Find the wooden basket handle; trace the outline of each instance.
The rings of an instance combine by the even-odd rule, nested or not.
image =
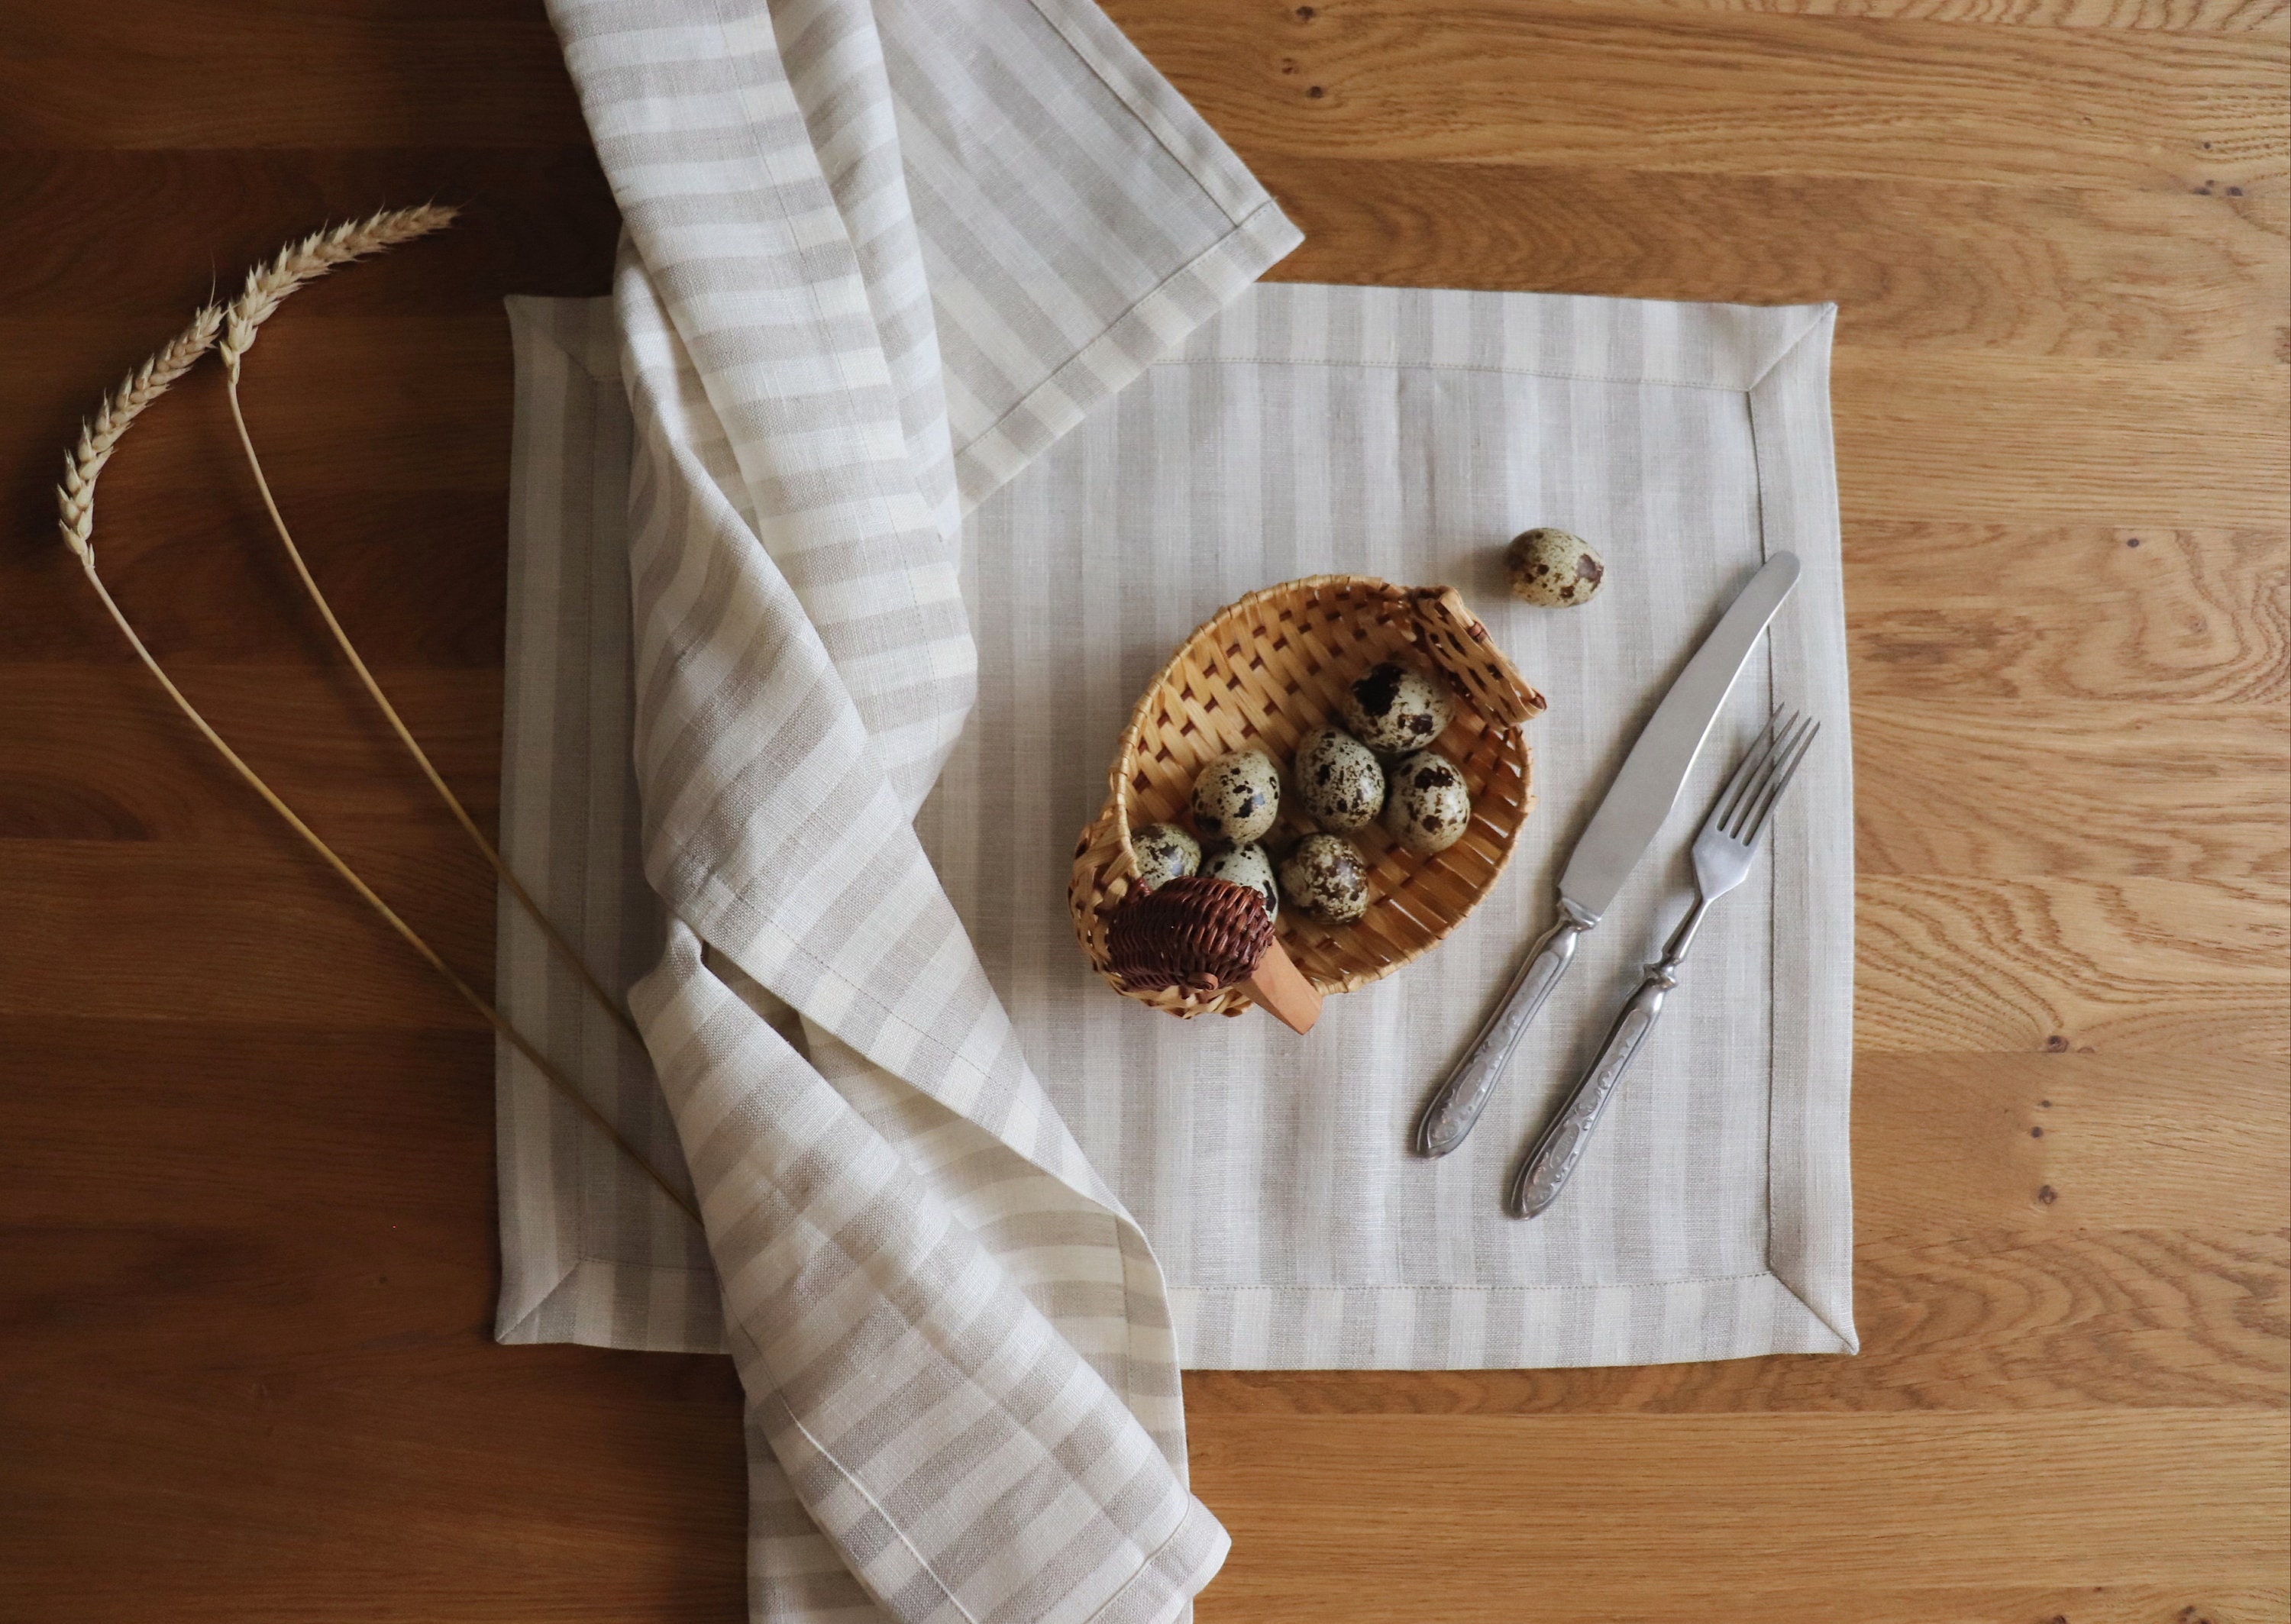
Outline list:
[[[1417,588],[1412,594],[1421,647],[1470,695],[1480,712],[1495,725],[1507,729],[1523,725],[1547,709],[1544,697],[1523,681],[1454,587]]]

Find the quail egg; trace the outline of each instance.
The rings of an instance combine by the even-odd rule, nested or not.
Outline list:
[[[1580,538],[1561,529],[1540,527],[1523,532],[1511,542],[1506,556],[1511,591],[1515,597],[1544,607],[1570,607],[1585,603],[1597,591],[1606,568],[1599,555]]]
[[[1363,744],[1390,755],[1429,746],[1452,720],[1453,706],[1447,691],[1437,679],[1409,666],[1387,661],[1374,667],[1346,689],[1340,698],[1340,710],[1348,731]]]
[[[1433,855],[1453,846],[1468,826],[1473,810],[1467,785],[1461,770],[1438,752],[1427,750],[1408,756],[1394,767],[1384,816],[1384,825],[1400,845],[1419,855]]]
[[[1174,824],[1154,824],[1135,830],[1131,837],[1131,848],[1136,861],[1140,889],[1150,893],[1171,880],[1198,872],[1202,863],[1200,845],[1190,833]]]
[[[1272,861],[1261,845],[1246,844],[1214,854],[1204,860],[1199,872],[1207,877],[1221,879],[1258,892],[1264,899],[1267,920],[1277,918],[1280,902]]]
[[[1366,911],[1371,898],[1367,865],[1353,844],[1339,836],[1317,832],[1304,839],[1279,870],[1280,888],[1293,904],[1323,922],[1342,923],[1359,919]]]
[[[1323,829],[1332,832],[1346,832],[1366,825],[1380,812],[1386,797],[1386,774],[1374,753],[1352,736],[1332,726],[1321,726],[1307,732],[1300,743],[1290,769],[1298,798],[1304,810]]]
[[[1280,789],[1278,770],[1270,757],[1257,750],[1234,751],[1212,763],[1197,776],[1191,799],[1195,828],[1207,839],[1241,846],[1256,840],[1272,827],[1279,814]]]

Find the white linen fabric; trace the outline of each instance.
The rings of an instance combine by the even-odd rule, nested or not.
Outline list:
[[[504,1339],[731,1352],[750,1399],[752,1615],[762,1620],[1154,1620],[1181,1617],[1225,1555],[1225,1533],[1187,1491],[1178,1366],[1588,1363],[1852,1347],[1845,1133],[1851,866],[1842,618],[1827,412],[1828,312],[1250,284],[1298,236],[1242,168],[1086,0],[551,0],[553,16],[628,229],[613,301],[511,301],[518,360],[503,848],[602,974],[631,985],[641,1049],[591,1006],[514,910],[502,911],[501,1000],[703,1210],[704,1234],[506,1050],[500,1067]],[[1251,586],[1327,567],[1460,584],[1555,706],[1536,734],[1544,805],[1503,888],[1435,959],[1332,1009],[1302,1045],[1258,1020],[1183,1026],[1112,996],[1083,968],[1063,912],[1064,866],[1136,689],[1189,625]],[[1571,820],[1732,583],[1781,547],[1806,559],[1807,583],[1738,703],[1737,740],[1774,697],[1812,703],[1834,727],[1777,835],[1771,882],[1730,900],[1562,1211],[1526,1226],[1497,1212],[1501,1171],[1659,930],[1677,866],[1651,864],[1545,1021],[1546,1043],[1462,1155],[1432,1165],[1404,1155],[1405,1125],[1541,912]],[[1612,583],[1590,609],[1539,617],[1502,604],[1494,550],[1527,523],[1564,523],[1601,539]]]
[[[1250,290],[975,512],[964,564],[981,655],[979,704],[920,823],[928,848],[1065,1121],[1152,1238],[1168,1275],[1182,1363],[1210,1368],[1460,1368],[1651,1363],[1852,1348],[1846,1096],[1850,1063],[1852,808],[1842,598],[1826,401],[1829,307],[1755,309],[1498,293],[1266,285]],[[1263,1016],[1182,1023],[1109,993],[1081,959],[1066,912],[1065,856],[1103,800],[1113,744],[1152,675],[1194,625],[1257,586],[1323,571],[1457,586],[1551,708],[1530,727],[1538,806],[1496,890],[1432,956],[1329,1006],[1303,1040]],[[1471,1139],[1439,1162],[1411,1154],[1413,1121],[1545,925],[1572,840],[1674,674],[1741,583],[1774,551],[1797,551],[1806,571],[1651,853],[1591,935]],[[1755,882],[1721,903],[1562,1202],[1532,1223],[1502,1211],[1505,1182],[1692,896],[1687,848],[1717,786],[1776,703],[1811,709],[1826,730],[1785,806]],[[1534,609],[1507,595],[1504,543],[1539,523],[1594,537],[1609,567],[1599,597],[1580,609]]]
[[[1852,1348],[1850,1182],[1851,757],[1826,385],[1829,312],[1411,290],[1259,285],[970,515],[962,574],[982,655],[975,717],[919,820],[927,848],[1058,1111],[1153,1241],[1168,1277],[1181,1363],[1193,1368],[1458,1368],[1650,1363]],[[1531,727],[1539,807],[1497,891],[1431,959],[1331,1005],[1305,1041],[1258,1018],[1178,1024],[1110,995],[1075,948],[1062,896],[1072,838],[1098,807],[1113,743],[1146,679],[1195,623],[1255,584],[1330,568],[1459,585],[1553,706]],[[1457,1156],[1427,1164],[1406,1153],[1412,1116],[1548,912],[1557,866],[1644,715],[1736,584],[1779,550],[1797,551],[1807,569],[1668,825],[1541,1020],[1479,1130]],[[1502,1217],[1498,1196],[1525,1138],[1579,1069],[1691,893],[1685,849],[1712,789],[1772,701],[1807,706],[1826,723],[1751,884],[1722,903],[1567,1197],[1532,1225]],[[578,731],[614,726],[610,688],[593,695],[576,632],[549,629],[575,691],[548,703],[566,744],[511,758],[507,793],[598,829],[633,816],[634,788],[591,778]],[[663,1235],[624,1224],[590,1248],[589,1323],[624,1346],[659,1333],[663,1305],[693,1347],[715,1347],[667,1269],[623,1274]],[[1578,611],[1532,610],[1507,598],[1499,543],[1538,519],[1596,535],[1612,567],[1599,599]],[[608,574],[620,542],[581,528],[584,456],[533,453],[575,510],[545,547],[566,569],[583,548]],[[531,848],[566,905],[623,877],[602,839]],[[615,1208],[568,1178],[527,1210],[564,1215]],[[518,323],[604,321],[602,305],[532,302]],[[503,974],[544,975],[535,945],[504,941]],[[554,1306],[526,1335],[572,1335]]]
[[[1159,107],[1097,13],[1009,4],[878,12],[861,0],[808,0],[746,12],[693,0],[559,0],[551,12],[626,228],[615,302],[631,447],[627,497],[634,760],[643,873],[664,903],[663,952],[629,994],[703,1218],[724,1341],[742,1372],[752,1440],[752,1613],[774,1619],[883,1614],[904,1620],[1177,1619],[1225,1556],[1225,1531],[1186,1491],[1182,1410],[1162,1274],[1140,1231],[1082,1156],[1036,1079],[918,840],[912,819],[968,714],[977,668],[957,577],[962,489],[984,491],[1293,244],[1297,234],[1205,133]],[[914,197],[979,233],[1025,197],[993,195],[991,165],[930,158],[1032,124],[1048,160],[1026,181],[1110,197],[1159,180],[1167,213],[1063,221],[1090,254],[1018,277],[950,229],[935,249],[961,333],[989,322],[1004,369],[950,396]],[[950,59],[930,33],[970,25]],[[687,1243],[674,1265],[685,1290],[698,1273]],[[899,53],[911,94],[896,101],[889,78]],[[1109,140],[1071,139],[1093,111]],[[656,1215],[663,1195],[621,1190]]]

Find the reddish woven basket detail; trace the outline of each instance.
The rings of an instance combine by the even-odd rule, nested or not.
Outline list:
[[[1330,927],[1284,908],[1274,930],[1298,968],[1324,995],[1351,991],[1412,961],[1449,933],[1495,883],[1532,808],[1531,759],[1523,725],[1545,709],[1451,588],[1409,589],[1367,577],[1325,575],[1289,582],[1248,595],[1197,629],[1146,688],[1119,744],[1107,802],[1078,840],[1068,897],[1078,939],[1093,966],[1125,994],[1179,1017],[1242,1013],[1254,1002],[1237,985],[1208,991],[1175,981],[1150,989],[1122,980],[1110,964],[1108,930],[1137,877],[1129,831],[1154,822],[1186,824],[1193,777],[1213,759],[1239,747],[1262,748],[1286,767],[1304,733],[1336,717],[1340,691],[1379,661],[1395,658],[1439,670],[1455,695],[1457,717],[1437,744],[1463,771],[1474,800],[1474,821],[1457,845],[1429,857],[1408,853],[1374,824],[1351,836],[1369,864],[1372,900],[1367,915],[1354,924]],[[1278,848],[1309,828],[1289,811],[1267,843]]]
[[[1212,877],[1188,876],[1170,880],[1152,893],[1132,896],[1116,909],[1107,929],[1108,969],[1129,989],[1150,992],[1178,985],[1198,992],[1210,992],[1248,979],[1275,935],[1261,897],[1250,888]]]

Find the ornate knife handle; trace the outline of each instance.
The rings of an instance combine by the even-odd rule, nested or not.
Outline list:
[[[1551,1205],[1572,1174],[1619,1082],[1660,1014],[1667,992],[1677,985],[1676,962],[1668,958],[1651,966],[1647,977],[1614,1021],[1596,1058],[1534,1144],[1514,1182],[1510,1204],[1515,1216],[1533,1218]]]
[[[1443,1156],[1459,1147],[1475,1125],[1504,1073],[1520,1040],[1572,962],[1578,937],[1597,921],[1563,897],[1560,920],[1537,943],[1496,1009],[1439,1089],[1419,1123],[1418,1150],[1426,1156]]]

